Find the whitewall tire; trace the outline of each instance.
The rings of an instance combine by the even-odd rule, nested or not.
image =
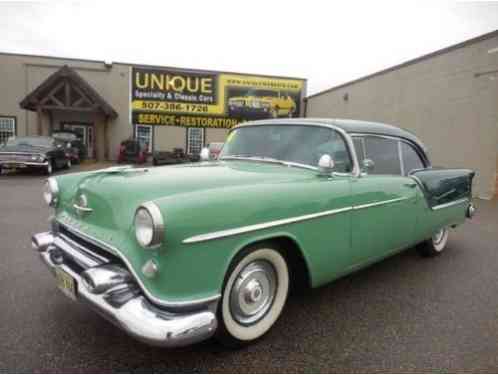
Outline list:
[[[448,227],[442,227],[433,234],[431,238],[418,245],[417,248],[421,255],[426,256],[434,256],[438,255],[445,250],[448,240],[449,235],[449,231]]]
[[[241,252],[233,261],[226,276],[221,301],[218,309],[219,321],[218,339],[224,344],[234,347],[246,345],[259,338],[269,331],[281,314],[288,296],[289,286],[289,268],[283,255],[270,244],[265,244],[254,248],[248,248]]]

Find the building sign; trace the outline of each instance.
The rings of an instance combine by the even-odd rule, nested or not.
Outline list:
[[[132,120],[134,124],[217,128],[229,128],[243,121],[268,118],[291,117],[298,117],[300,113],[300,106],[304,93],[305,81],[301,80],[219,73],[206,73],[197,71],[171,70],[144,68],[132,68],[131,100]]]

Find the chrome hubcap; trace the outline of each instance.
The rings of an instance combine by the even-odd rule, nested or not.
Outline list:
[[[445,228],[442,228],[434,234],[432,238],[433,243],[436,245],[440,244],[442,241],[444,237],[445,232]]]
[[[249,264],[239,273],[230,293],[230,308],[234,319],[241,324],[246,325],[252,324],[263,318],[270,309],[276,293],[277,285],[277,280],[276,273],[272,265],[265,261],[254,261]]]

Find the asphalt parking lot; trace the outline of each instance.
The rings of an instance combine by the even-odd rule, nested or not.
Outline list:
[[[477,201],[479,212],[474,219],[451,233],[448,248],[442,256],[432,259],[420,258],[413,249],[323,287],[298,296],[292,296],[281,318],[271,332],[255,345],[236,351],[230,351],[211,341],[186,348],[171,350],[149,347],[137,342],[84,306],[71,301],[56,289],[54,281],[30,246],[30,234],[46,230],[48,211],[40,194],[44,177],[34,174],[0,175],[0,372],[349,372],[498,372],[498,201]]]

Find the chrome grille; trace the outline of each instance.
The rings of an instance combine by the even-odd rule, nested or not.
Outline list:
[[[8,154],[0,154],[0,160],[3,161],[28,161],[32,160],[32,156],[38,156],[35,154],[22,154],[14,153],[10,153]]]

